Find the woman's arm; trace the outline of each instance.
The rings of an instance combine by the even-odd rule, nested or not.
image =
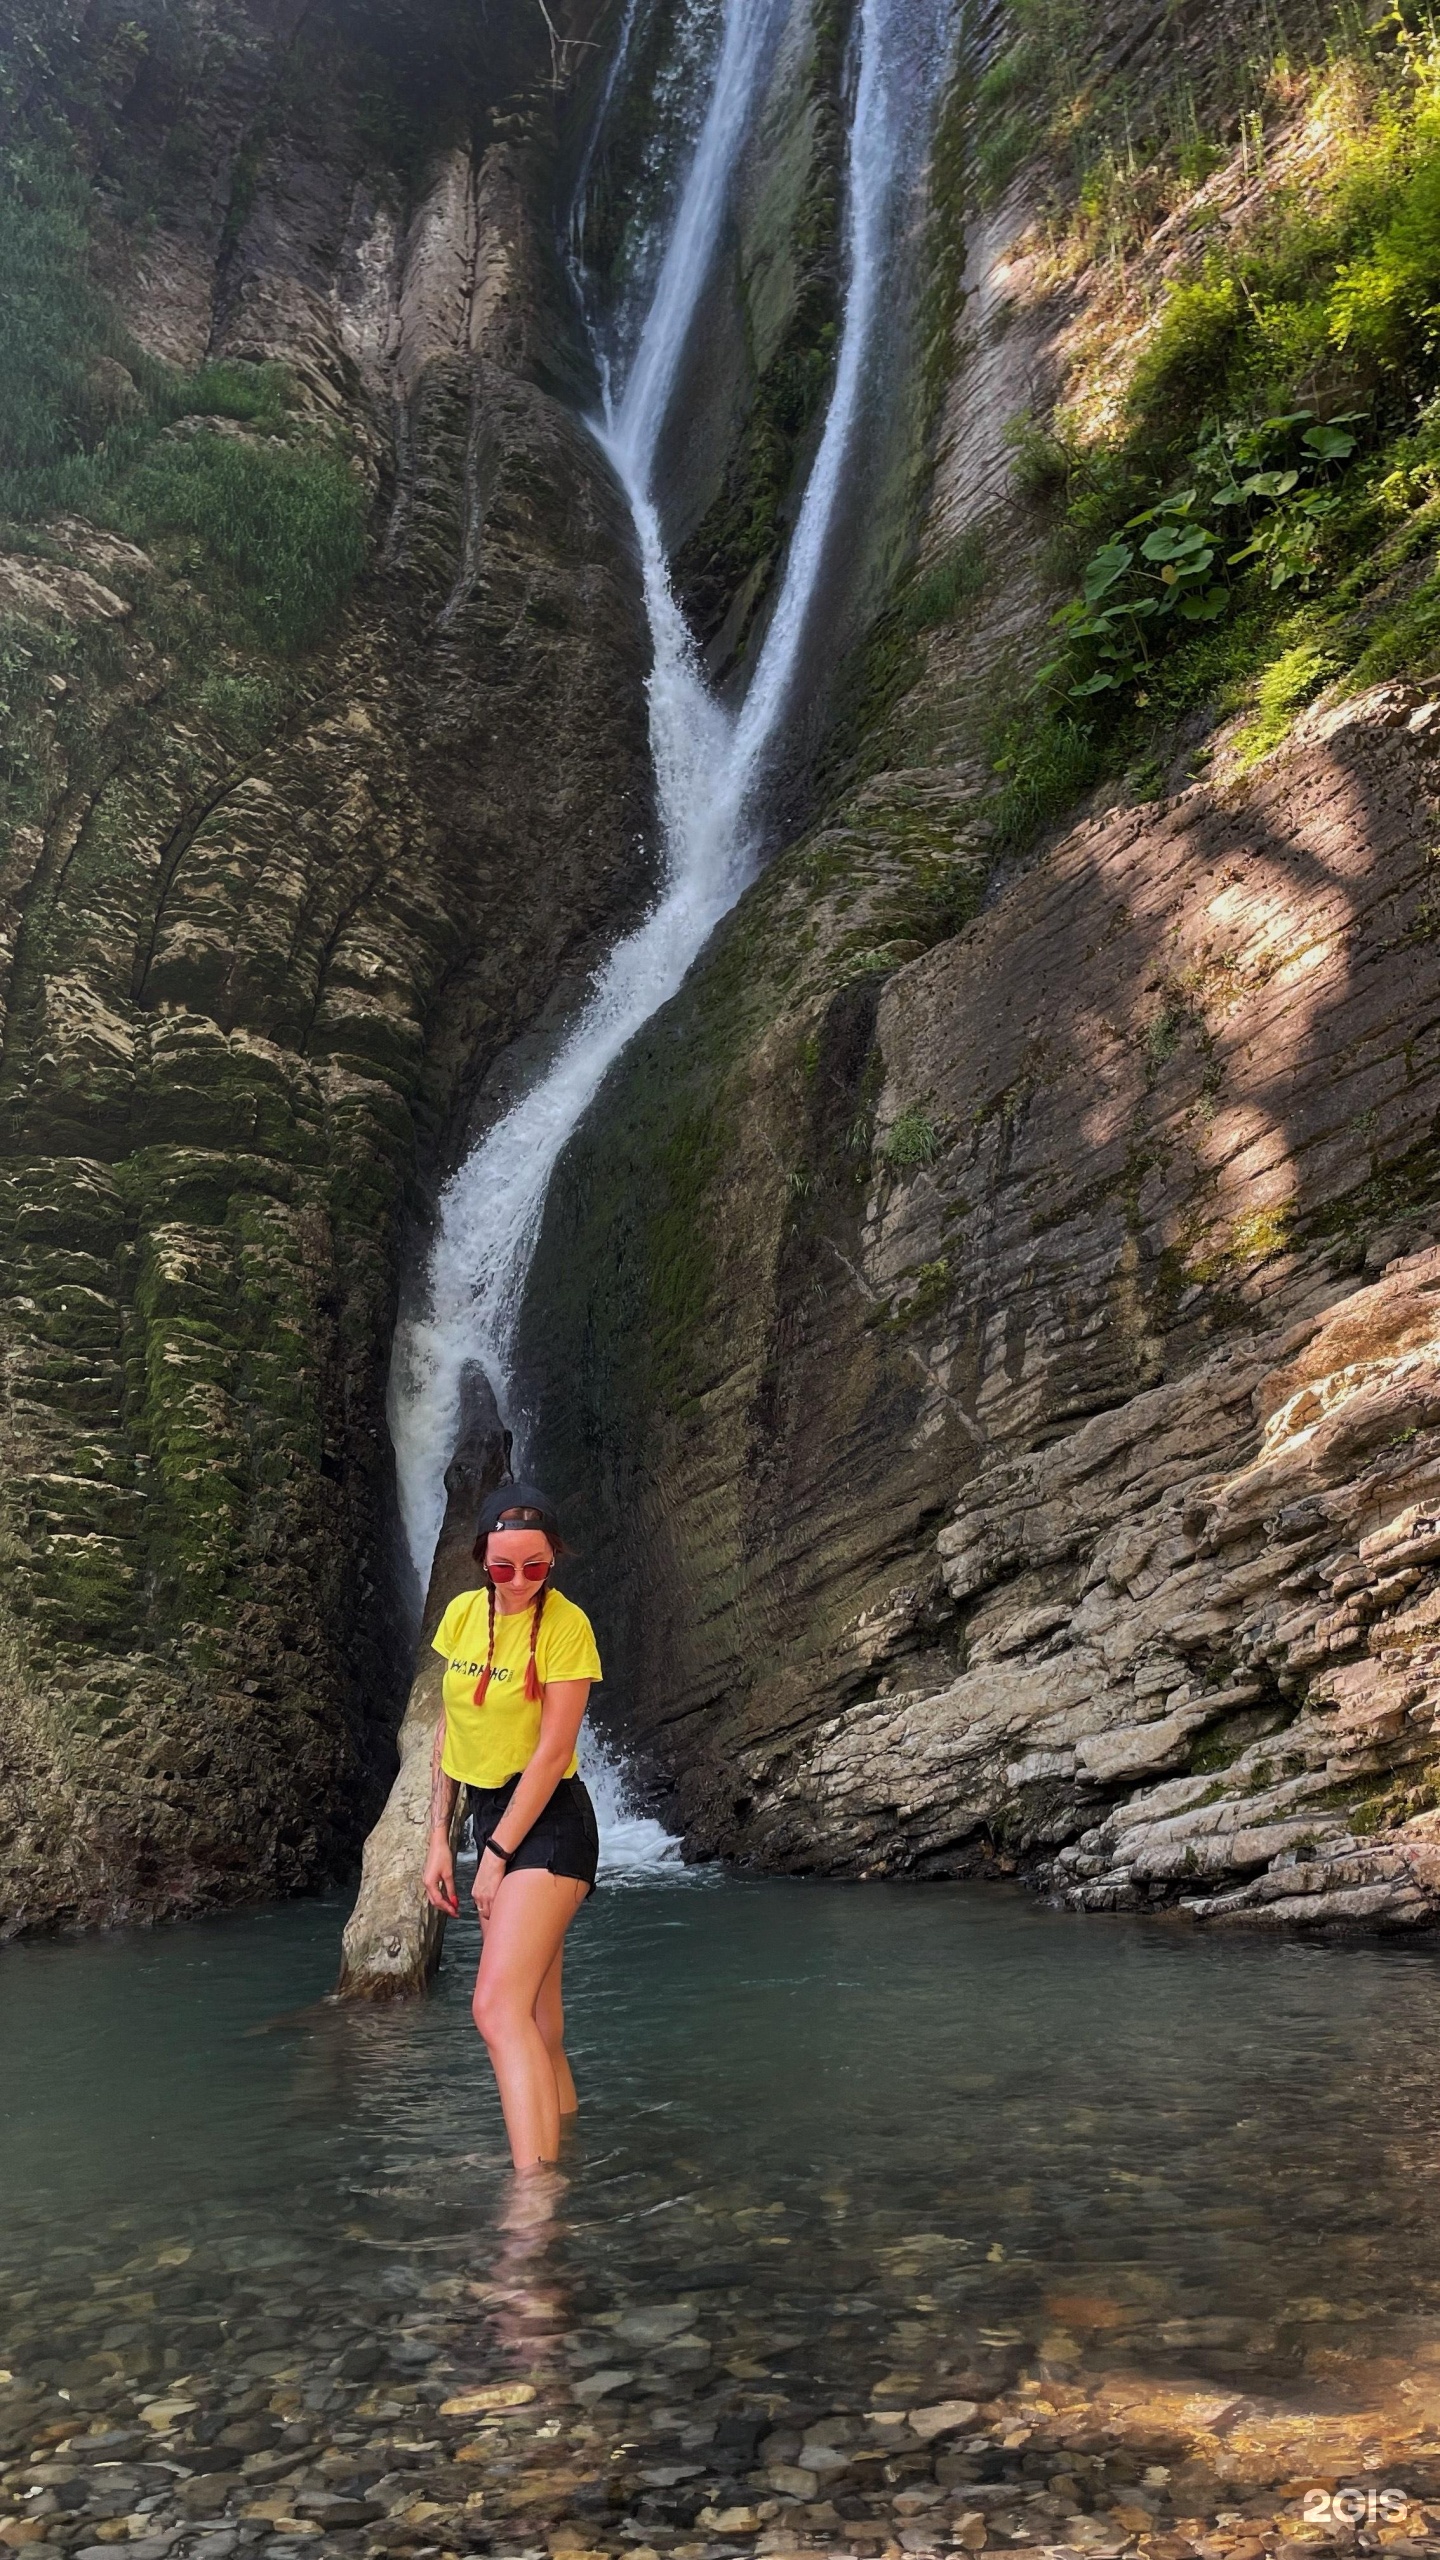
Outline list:
[[[506,1848],[516,1849],[544,1806],[568,1766],[574,1750],[587,1703],[590,1680],[548,1681],[544,1687],[539,1738],[507,1807],[494,1827]],[[503,1862],[488,1850],[480,1858],[473,1893],[482,1918],[488,1917],[490,1904],[505,1871]]]
[[[425,1893],[430,1904],[450,1916],[457,1916],[458,1908],[450,1834],[459,1783],[442,1768],[447,1725],[443,1704],[436,1728],[432,1754],[429,1849],[424,1874]]]

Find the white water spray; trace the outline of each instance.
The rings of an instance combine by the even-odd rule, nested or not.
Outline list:
[[[648,711],[664,857],[664,887],[648,918],[611,951],[552,1065],[476,1147],[442,1192],[424,1316],[401,1322],[392,1367],[389,1413],[408,1548],[423,1587],[444,1513],[443,1474],[456,1438],[462,1371],[477,1361],[489,1377],[503,1414],[511,1407],[515,1330],[551,1177],[560,1154],[611,1066],[639,1029],[676,991],[706,941],[756,872],[761,848],[758,797],[788,707],[876,355],[878,327],[900,222],[913,194],[935,81],[944,57],[949,0],[860,0],[849,139],[844,317],[828,411],[760,656],[738,715],[711,695],[670,583],[653,485],[655,458],[731,200],[734,175],[788,0],[728,0],[709,101],[627,377],[593,428],[623,487],[636,524],[653,652]]]

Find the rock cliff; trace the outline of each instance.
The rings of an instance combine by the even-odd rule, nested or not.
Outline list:
[[[136,456],[42,416],[37,465],[73,503],[32,503],[11,477],[0,594],[15,719],[5,780],[3,1146],[4,1708],[0,1723],[0,1928],[153,1914],[301,1886],[350,1865],[388,1783],[414,1625],[395,1576],[383,1391],[405,1233],[462,1137],[485,1076],[522,1035],[538,1039],[648,887],[652,857],[639,582],[624,507],[576,412],[584,376],[552,247],[564,108],[543,12],[516,10],[478,34],[465,8],[156,7],[127,21],[78,4],[13,30],[5,171],[22,250],[37,231],[81,322],[106,288],[90,372],[124,425],[148,398],[152,425]],[[283,629],[284,577],[309,578],[349,488],[369,555],[346,601]],[[74,272],[76,186],[89,228],[88,283]],[[283,557],[284,509],[320,501]]]
[[[1193,642],[1131,662],[1098,600],[1155,561],[1150,615],[1211,533],[1188,528],[1211,453],[1388,395],[1330,359],[1267,426],[1228,424],[1224,400],[1264,402],[1201,322],[1244,307],[1214,260],[1258,280],[1308,218],[1306,292],[1339,291],[1317,247],[1333,69],[1265,66],[1217,53],[1214,25],[1132,10],[1060,47],[1049,13],[1026,11],[1017,43],[962,66],[933,172],[931,310],[950,317],[911,567],[850,670],[810,832],[773,862],[679,997],[619,1066],[555,1184],[533,1285],[528,1358],[545,1477],[590,1531],[588,1596],[612,1621],[614,1725],[692,1851],[837,1873],[1022,1874],[1087,1909],[1177,1903],[1199,1919],[1411,1927],[1440,1917],[1440,1758],[1435,981],[1436,705],[1408,553],[1338,530],[1347,498],[1318,485],[1304,523],[1335,547],[1279,557],[1293,520],[1256,522],[1271,583],[1196,590]],[[1065,138],[1116,85],[1154,119],[1154,163],[1075,171]],[[1374,154],[1384,62],[1348,68],[1343,127]],[[1304,478],[1302,465],[1241,490],[1239,460],[1221,502],[1281,505]],[[1164,103],[1176,58],[1193,81],[1186,139]],[[947,278],[943,216],[961,196],[964,272]],[[1086,550],[1103,543],[1062,633],[1050,636]],[[1355,451],[1347,425],[1320,427],[1307,453]]]
[[[691,1850],[842,1873],[1016,1873],[1087,1908],[1176,1903],[1203,1920],[1411,1926],[1440,1915],[1440,1400],[1434,881],[1437,709],[1434,43],[1294,0],[1254,28],[1237,9],[1027,4],[967,16],[773,807],[773,859],[679,995],[621,1061],[560,1169],[534,1274],[523,1345],[534,1458],[586,1549],[577,1586],[605,1625],[608,1725]],[[639,582],[621,500],[579,418],[591,386],[557,242],[617,26],[601,12],[249,0],[224,22],[179,0],[125,18],[77,1],[16,19],[3,95],[6,252],[35,289],[0,487],[0,647],[13,716],[1,898],[4,1544],[0,1927],[152,1914],[303,1885],[351,1864],[393,1770],[416,1614],[398,1562],[382,1404],[390,1338],[438,1181],[546,1047],[655,874]],[[795,0],[769,68],[729,236],[662,459],[678,585],[718,680],[738,691],[764,626],[834,362],[849,12]],[[631,55],[590,168],[582,254],[615,297],[652,237],[692,114],[705,17],[657,4],[631,17]]]

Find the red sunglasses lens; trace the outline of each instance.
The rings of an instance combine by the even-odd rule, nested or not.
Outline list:
[[[546,1560],[536,1558],[525,1561],[520,1569],[527,1581],[539,1582],[550,1569]],[[512,1561],[498,1560],[489,1565],[488,1570],[493,1580],[500,1582],[508,1582],[514,1579],[516,1567]]]

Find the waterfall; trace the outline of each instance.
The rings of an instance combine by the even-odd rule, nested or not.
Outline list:
[[[388,1404],[404,1525],[417,1576],[424,1585],[444,1510],[443,1475],[455,1437],[463,1368],[481,1362],[506,1413],[513,1403],[512,1358],[520,1305],[554,1165],[611,1066],[644,1023],[674,994],[712,932],[757,872],[762,850],[762,788],[794,689],[820,575],[835,534],[838,500],[872,383],[882,314],[898,236],[920,171],[936,84],[945,58],[952,0],[860,0],[851,53],[843,319],[827,413],[761,652],[738,712],[713,697],[672,589],[653,483],[655,461],[686,347],[712,274],[740,157],[789,0],[728,0],[705,112],[623,382],[602,362],[603,412],[590,423],[625,492],[637,531],[653,654],[647,701],[665,870],[656,905],[603,963],[554,1061],[476,1147],[442,1191],[425,1311],[398,1328]]]

